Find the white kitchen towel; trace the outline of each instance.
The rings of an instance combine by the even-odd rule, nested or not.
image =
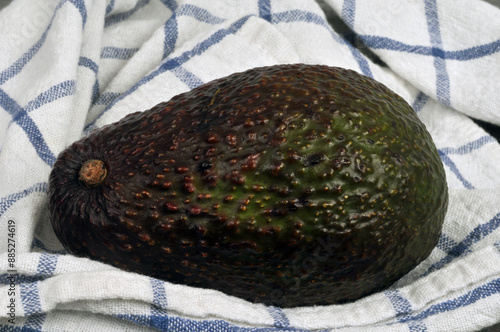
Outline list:
[[[0,331],[473,331],[500,323],[500,144],[469,117],[500,125],[500,9],[478,0],[307,0],[15,0],[0,13]],[[168,283],[67,254],[51,230],[47,206],[47,180],[52,165],[61,150],[93,129],[115,121],[132,112],[140,111],[211,80],[257,66],[296,62],[325,64],[353,69],[384,83],[409,102],[432,134],[445,167],[450,193],[450,204],[440,241],[429,258],[387,290],[348,304],[284,309],[250,303],[218,292]]]

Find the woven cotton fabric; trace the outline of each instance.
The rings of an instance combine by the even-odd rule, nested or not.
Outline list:
[[[0,331],[392,331],[474,331],[500,323],[500,144],[470,118],[500,125],[500,9],[479,0],[321,0],[210,0],[15,0],[0,12]],[[348,304],[284,309],[251,303],[208,289],[191,288],[127,272],[101,263],[68,255],[55,236],[50,224],[46,191],[49,173],[59,151],[92,130],[116,121],[130,113],[147,109],[213,79],[258,66],[297,62],[345,67],[381,81],[409,102],[430,131],[445,167],[451,200],[440,241],[431,256],[389,289]]]

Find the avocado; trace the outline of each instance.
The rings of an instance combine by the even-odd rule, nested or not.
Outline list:
[[[256,303],[286,307],[335,304],[349,302],[388,287],[426,258],[437,244],[448,204],[448,194],[444,169],[432,138],[409,104],[381,83],[350,70],[320,65],[292,64],[256,68],[215,80],[181,94],[146,111],[130,114],[119,121],[96,130],[61,152],[51,171],[48,192],[52,226],[59,240],[71,254],[101,261],[123,269],[180,284],[213,289]]]

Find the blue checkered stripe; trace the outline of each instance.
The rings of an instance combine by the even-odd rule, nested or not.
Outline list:
[[[191,4],[180,4],[173,0],[160,0],[174,14],[164,23],[163,61],[159,67],[140,80],[127,92],[101,91],[98,78],[99,68],[97,59],[81,56],[78,65],[93,72],[96,78],[93,88],[92,105],[103,105],[101,116],[112,108],[115,104],[158,76],[168,72],[172,73],[190,89],[205,83],[193,73],[182,66],[192,58],[201,55],[229,35],[237,33],[252,16],[257,16],[273,24],[300,22],[319,26],[328,30],[334,43],[348,47],[363,74],[373,77],[371,63],[354,46],[334,32],[323,17],[307,10],[273,11],[272,0],[256,0],[258,12],[240,18],[227,27],[220,29],[188,51],[176,57],[171,57],[178,38],[178,21],[180,16],[187,16],[215,26],[224,22],[224,18],[218,17],[204,9]],[[59,82],[22,106],[2,88],[5,83],[14,79],[37,54],[44,45],[58,11],[67,6],[74,6],[80,13],[84,29],[87,21],[87,7],[83,0],[61,0],[55,9],[52,19],[39,39],[17,60],[0,73],[0,107],[11,116],[11,125],[19,126],[25,133],[42,162],[52,166],[55,160],[55,153],[48,145],[32,116],[39,107],[75,94],[76,81],[70,80]],[[383,36],[359,36],[369,48],[388,48],[402,52],[411,52],[434,59],[437,80],[436,87],[438,100],[445,105],[450,105],[449,79],[446,67],[446,59],[459,59],[464,61],[486,56],[498,51],[500,42],[479,46],[473,50],[447,51],[443,49],[435,0],[424,0],[431,46],[408,45],[401,41],[389,40]],[[117,317],[137,324],[150,326],[162,331],[301,331],[290,326],[290,318],[281,308],[269,307],[268,312],[274,321],[274,328],[248,328],[240,327],[222,320],[194,320],[177,317],[168,313],[168,296],[161,281],[151,278],[151,287],[154,295],[150,315],[122,315]],[[465,295],[436,304],[417,314],[412,312],[412,303],[397,290],[384,292],[388,299],[393,305],[398,322],[407,324],[411,331],[426,331],[425,319],[441,313],[470,305],[484,298],[500,293],[500,278],[477,287]],[[7,327],[13,331],[42,331],[45,319],[50,313],[44,312],[40,301],[39,286],[46,278],[50,278],[56,270],[59,254],[47,252],[40,255],[38,267],[32,276],[20,276],[20,291],[23,310],[29,318],[22,327]],[[439,249],[446,253],[445,257],[433,264],[425,274],[438,270],[455,260],[471,252],[471,246],[498,229],[500,222],[500,214],[474,229],[458,243],[443,233],[438,245]],[[495,142],[490,136],[485,136],[458,148],[442,148],[438,150],[444,163],[467,189],[474,189],[472,182],[462,175],[459,166],[453,162],[453,155],[465,155]],[[118,24],[151,5],[151,0],[138,0],[135,7],[125,12],[114,13],[115,0],[110,0],[107,5],[105,26],[109,27]],[[22,198],[47,190],[47,183],[41,182],[0,199],[0,217],[13,205]],[[138,52],[138,48],[123,48],[104,46],[100,54],[101,59],[114,59],[125,61],[131,58]],[[356,13],[356,0],[345,0],[342,15],[345,22],[352,26]],[[424,108],[430,97],[421,92],[412,104],[417,112]],[[40,240],[34,239],[33,246],[42,250],[47,249]],[[0,275],[0,284],[7,285],[7,275]],[[500,241],[496,245],[500,255]],[[94,121],[87,128],[93,127]]]
[[[298,329],[290,326],[290,322],[282,309],[272,306],[268,307],[268,313],[274,320],[274,327],[264,328],[256,328],[240,327],[223,320],[218,319],[210,320],[192,320],[168,315],[166,311],[168,307],[168,299],[163,282],[156,279],[150,279],[151,285],[153,292],[153,301],[151,307],[151,315],[118,315],[119,318],[124,319],[131,322],[156,328],[160,331],[219,331],[223,332],[227,331],[256,332],[287,331],[305,332],[310,330]]]
[[[58,262],[59,255],[55,254],[43,253],[39,255],[37,270],[34,275],[23,275],[21,274],[16,276],[16,284],[19,285],[18,291],[19,291],[21,302],[21,306],[27,319],[23,324],[16,324],[14,325],[8,324],[3,327],[0,323],[0,330],[4,331],[42,331],[44,322],[47,315],[44,311],[41,304],[39,290],[39,286],[40,282],[53,276]],[[8,274],[0,275],[0,286],[9,284]]]

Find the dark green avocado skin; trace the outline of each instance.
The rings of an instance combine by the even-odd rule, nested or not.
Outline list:
[[[293,64],[257,68],[212,81],[143,112],[135,113],[93,132],[61,152],[50,175],[49,190],[51,220],[56,235],[71,254],[101,261],[124,269],[176,283],[214,289],[254,302],[283,307],[322,305],[349,302],[388,287],[426,258],[437,244],[448,203],[448,194],[443,165],[430,135],[411,107],[400,97],[383,85],[351,70],[317,65]],[[108,173],[102,182],[90,188],[79,180],[79,171],[86,160],[102,160]]]

